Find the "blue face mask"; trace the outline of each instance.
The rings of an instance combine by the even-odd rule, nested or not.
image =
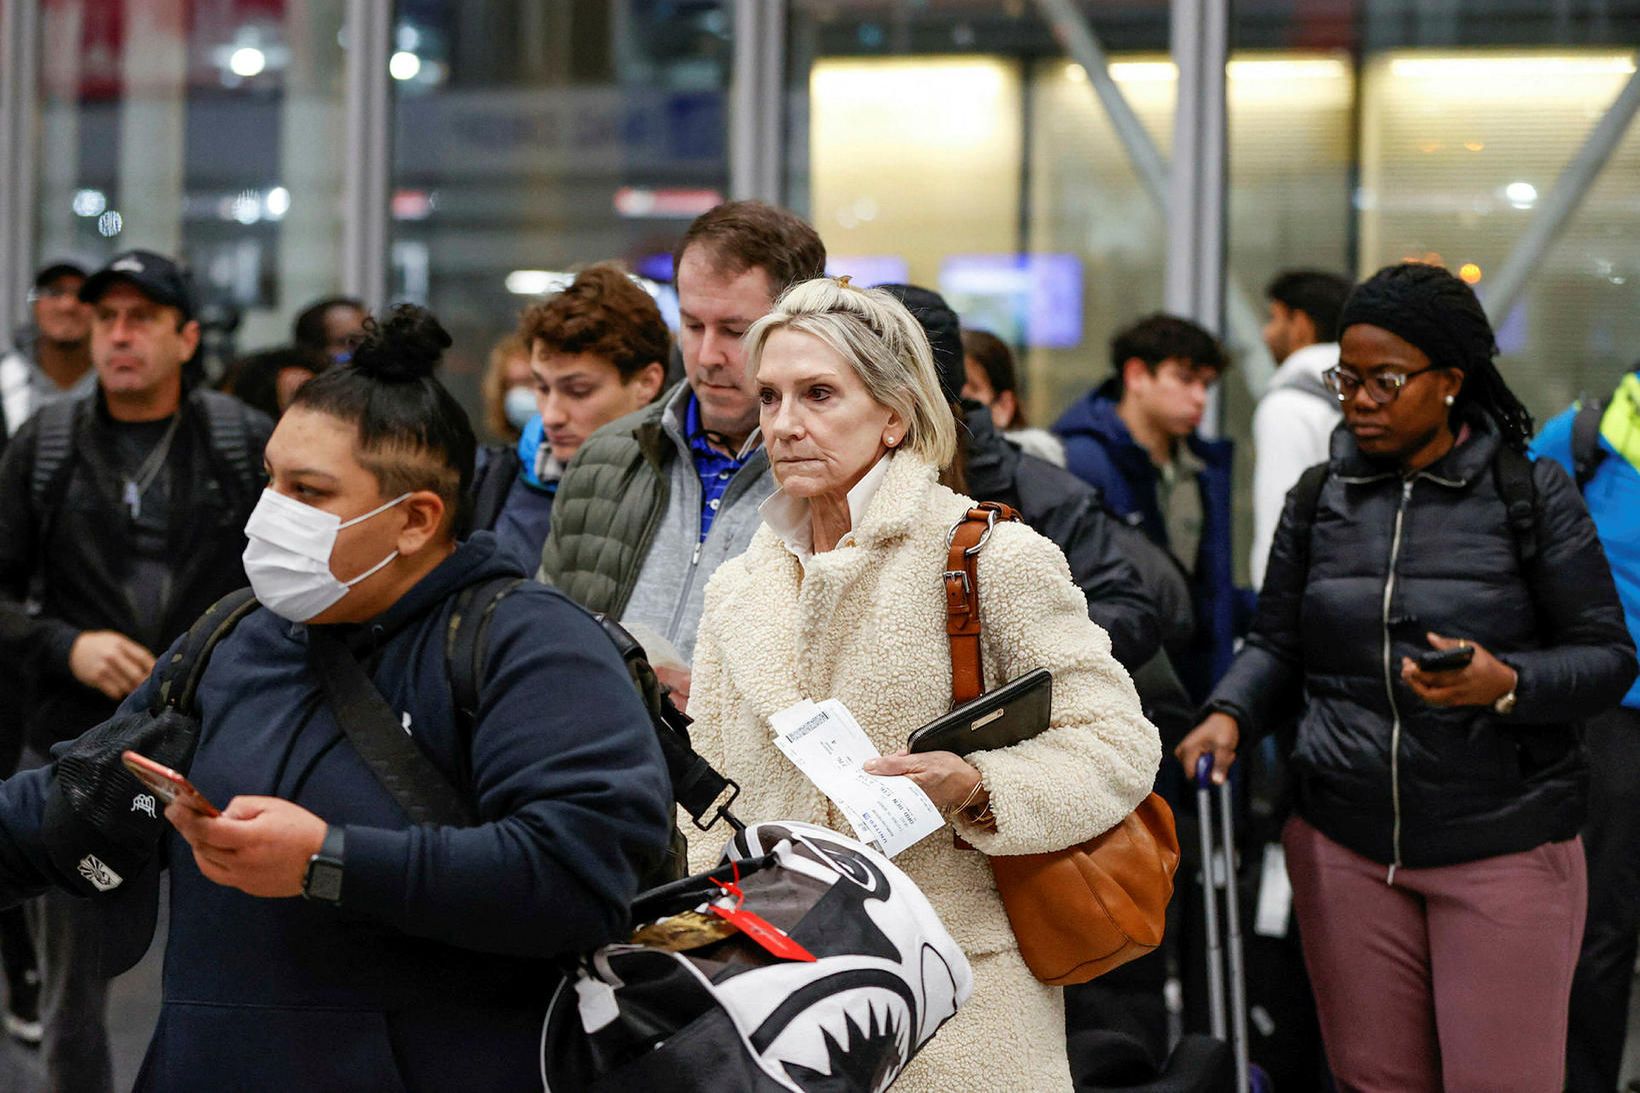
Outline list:
[[[537,412],[537,406],[534,389],[527,386],[515,386],[507,389],[504,399],[504,414],[509,424],[515,429],[522,430],[527,423]]]

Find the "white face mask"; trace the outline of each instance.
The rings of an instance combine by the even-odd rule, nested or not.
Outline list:
[[[266,488],[245,526],[248,543],[243,555],[244,569],[259,603],[292,622],[306,622],[341,600],[351,588],[379,571],[399,556],[397,550],[363,573],[343,583],[331,573],[330,560],[340,530],[363,522],[407,499],[409,492],[363,515],[344,522],[339,517]]]
[[[534,388],[526,386],[514,386],[507,390],[504,397],[504,414],[507,420],[514,428],[522,430],[538,411]]]

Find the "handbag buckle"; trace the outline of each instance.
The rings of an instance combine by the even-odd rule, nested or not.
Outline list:
[[[986,517],[986,525],[978,541],[971,547],[965,548],[965,556],[975,556],[985,546],[991,536],[998,518],[999,512],[996,508],[987,506],[985,507]],[[949,550],[959,529],[967,523],[967,517],[952,526],[948,532],[945,547]]]

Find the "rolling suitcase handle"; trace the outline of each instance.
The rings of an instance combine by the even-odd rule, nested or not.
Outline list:
[[[1226,1040],[1225,954],[1228,950],[1229,1008],[1229,1037],[1235,1058],[1237,1093],[1249,1093],[1250,1083],[1249,1037],[1247,1023],[1246,986],[1235,861],[1231,788],[1229,781],[1221,784],[1218,803],[1221,851],[1223,856],[1225,885],[1225,931],[1221,939],[1218,917],[1214,857],[1212,786],[1213,756],[1205,754],[1198,759],[1195,778],[1202,861],[1205,924],[1208,935],[1208,980],[1211,1035]]]

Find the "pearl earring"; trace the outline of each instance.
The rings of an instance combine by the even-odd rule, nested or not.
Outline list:
[[[1453,406],[1455,402],[1455,396],[1451,395],[1447,395],[1444,400],[1445,405],[1449,407]]]

